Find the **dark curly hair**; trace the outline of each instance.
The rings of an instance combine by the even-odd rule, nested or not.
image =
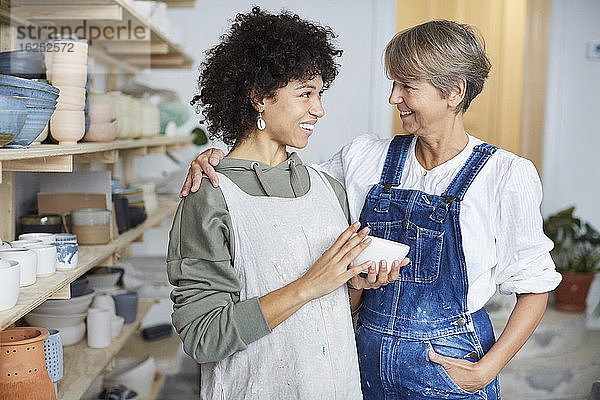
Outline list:
[[[329,87],[338,73],[339,64],[334,59],[342,55],[342,50],[335,48],[332,42],[336,36],[331,28],[318,25],[301,19],[298,15],[285,11],[278,14],[270,14],[255,6],[250,13],[237,15],[229,32],[222,36],[219,44],[205,52],[206,58],[201,64],[198,85],[201,94],[194,97],[191,102],[199,113],[200,109],[211,138],[221,138],[228,146],[245,137],[256,124],[258,113],[253,106],[252,99],[275,98],[276,90],[285,86],[292,80],[309,80],[318,75],[322,77],[325,90]]]

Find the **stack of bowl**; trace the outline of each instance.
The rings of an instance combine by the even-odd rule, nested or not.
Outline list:
[[[89,289],[81,295],[67,300],[47,300],[23,318],[30,324],[60,331],[64,347],[78,342],[85,336],[86,326],[84,321],[88,310],[94,296],[94,291]]]
[[[24,102],[16,97],[10,96],[0,95],[0,147],[11,142],[20,132],[24,125],[27,118],[27,109]]]
[[[0,73],[3,74],[16,76],[29,79],[46,79],[46,71],[42,53],[38,51],[26,50],[21,50],[19,51],[12,51],[0,52]]]
[[[108,142],[112,141],[117,137],[118,125],[117,121],[114,117],[113,108],[112,104],[108,103],[101,103],[91,101],[89,107],[89,112],[90,124],[84,137],[84,141],[95,142]]]
[[[26,120],[19,133],[13,137],[12,141],[5,145],[5,147],[11,147],[22,148],[27,147],[42,134],[46,125],[56,109],[56,101],[59,96],[59,89],[40,81],[36,81],[7,75],[0,74],[0,95],[11,96],[20,100],[25,103],[27,114]]]
[[[48,78],[52,84],[61,90],[61,94],[58,100],[57,110],[52,117],[50,121],[51,136],[62,145],[73,145],[85,135],[85,116],[84,111],[86,94],[88,46],[87,41],[74,39],[61,39],[48,42],[54,51],[46,52],[46,65]]]

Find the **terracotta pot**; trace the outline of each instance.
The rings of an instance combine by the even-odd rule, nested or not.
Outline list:
[[[554,290],[555,296],[555,308],[562,311],[577,313],[585,312],[586,306],[585,302],[588,294],[589,288],[594,277],[593,273],[586,274],[582,273],[573,274],[571,273],[561,273],[563,278],[558,287]]]
[[[47,373],[44,349],[44,339],[50,335],[47,329],[34,327],[9,328],[0,333],[0,400],[30,400],[45,399],[56,400],[54,386]]]

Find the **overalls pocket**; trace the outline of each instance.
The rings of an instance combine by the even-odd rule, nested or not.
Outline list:
[[[431,283],[439,277],[444,237],[444,233],[439,231],[423,228],[407,220],[402,221],[380,222],[367,223],[371,228],[370,235],[391,240],[406,244],[410,246],[410,250],[407,256],[411,261],[409,265],[401,268],[399,280],[407,282],[422,283]]]

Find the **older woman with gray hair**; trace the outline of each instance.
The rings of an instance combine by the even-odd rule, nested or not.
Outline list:
[[[356,334],[364,399],[500,399],[497,375],[527,340],[539,323],[545,310],[549,292],[561,281],[549,254],[554,244],[544,235],[539,207],[542,199],[541,185],[536,169],[530,161],[486,143],[466,132],[463,117],[471,102],[482,90],[490,69],[483,42],[470,26],[442,20],[428,22],[398,33],[388,44],[385,53],[386,72],[393,84],[389,102],[396,107],[408,134],[382,140],[373,136],[360,136],[319,167],[343,183],[347,191],[351,216],[371,228],[371,235],[410,245],[410,264],[401,269],[399,280],[377,290],[364,290]],[[497,286],[503,295],[516,294],[517,302],[501,335],[496,340],[489,317],[483,306],[495,294]],[[204,170],[210,177],[217,153],[210,149],[193,162],[182,194],[186,193]]]

